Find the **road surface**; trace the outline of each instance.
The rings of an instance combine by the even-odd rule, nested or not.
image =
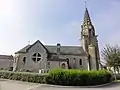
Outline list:
[[[0,79],[0,90],[120,90],[120,83],[114,83],[106,86],[95,88],[85,88],[71,87],[60,87],[48,85],[39,84],[33,83],[23,82],[19,81],[5,80]]]

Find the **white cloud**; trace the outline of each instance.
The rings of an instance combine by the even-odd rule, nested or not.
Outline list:
[[[0,0],[0,42],[2,42],[0,45],[0,54],[13,54],[15,51],[20,49],[26,45],[29,40],[33,42],[34,41],[37,39],[43,40],[45,40],[41,42],[44,42],[48,44],[53,43],[55,44],[60,41],[64,41],[60,43],[62,43],[65,45],[79,45],[80,40],[79,42],[80,33],[81,29],[80,28],[81,21],[71,21],[67,24],[66,24],[62,27],[57,30],[50,30],[54,32],[55,33],[47,33],[43,31],[47,31],[45,29],[40,29],[40,24],[39,22],[39,25],[36,25],[37,28],[30,26],[29,21],[26,20],[31,20],[30,23],[34,19],[39,18],[43,21],[47,15],[53,15],[49,13],[51,13],[51,10],[53,10],[52,13],[58,10],[58,8],[54,8],[54,4],[55,5],[59,4],[59,7],[61,7],[61,0],[60,2],[59,0],[60,4],[55,1],[57,0],[53,0],[54,3],[50,2],[45,3],[45,1],[43,0],[37,4],[36,3],[32,1],[23,3],[23,2],[23,0],[19,6],[17,0],[15,3],[15,0]],[[107,43],[114,44],[112,43],[120,44],[119,41],[120,43],[120,29],[119,31],[120,22],[119,24],[120,18],[120,2],[114,3],[112,2],[106,10],[106,7],[103,11],[96,14],[92,21],[95,23],[96,32],[99,34],[99,41],[101,49],[103,47],[105,43]],[[34,14],[36,14],[35,17],[31,15],[32,19],[29,19],[28,15],[33,13]],[[40,30],[40,34],[32,35],[33,33],[31,32],[35,32],[39,31]],[[67,4],[67,1],[66,3],[64,6],[68,5]],[[57,39],[54,39],[54,37],[57,37]],[[22,6],[22,3],[23,4],[23,8]],[[45,21],[47,22],[47,20],[44,20]],[[55,35],[52,34],[56,33],[55,34]],[[82,21],[82,16],[81,19]],[[47,36],[48,38],[45,37]],[[38,17],[37,15],[38,13]]]
[[[106,44],[115,45],[120,45],[120,5],[119,7],[120,3],[120,2],[111,2],[111,4],[101,12],[96,13],[94,16],[92,21],[93,21],[96,31],[96,35],[97,33],[99,37],[98,36],[100,51],[100,53],[102,49]],[[61,28],[60,32],[67,34],[65,35],[68,36],[68,39],[67,39],[65,38],[66,43],[64,42],[65,44],[70,43],[69,44],[73,43],[76,44],[80,45],[78,43],[80,42],[78,41],[77,40],[79,36],[80,38],[80,30],[81,32],[80,23],[82,22],[76,21],[72,21],[70,22]],[[71,35],[72,37],[71,39],[70,37]],[[67,41],[68,40],[68,43]]]
[[[0,54],[13,54],[16,49],[21,45],[23,45],[18,42],[23,42],[21,41],[25,42],[26,34],[25,30],[24,29],[24,22],[23,18],[24,19],[21,13],[18,10],[20,9],[17,7],[15,7],[16,2],[15,4],[14,0],[0,0]],[[18,44],[17,45],[17,46],[14,45]]]
[[[100,52],[101,54],[102,49],[106,44],[115,45],[120,45],[120,9],[119,11],[120,7],[120,2],[114,2],[116,1],[112,2],[111,3],[107,9],[105,9],[101,12],[96,14],[95,19],[94,17],[94,21],[96,29],[96,30],[99,36],[98,39],[99,37],[99,42]],[[102,60],[102,57],[101,58]]]
[[[120,44],[120,38],[119,40],[120,36],[120,30],[118,29],[120,29],[119,25],[120,27],[120,9],[119,11],[120,7],[120,2],[112,2],[109,8],[104,10],[103,11],[103,12],[98,13],[94,19],[96,27],[96,31],[97,29],[99,36],[101,49],[105,44]]]
[[[7,18],[10,16],[11,16],[13,11],[12,12],[13,8],[13,6],[12,8],[13,4],[12,0],[0,0],[0,20]]]

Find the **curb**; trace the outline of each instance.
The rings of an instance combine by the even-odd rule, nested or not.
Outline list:
[[[54,85],[46,84],[42,84],[41,87],[51,87],[64,88],[97,88],[109,85],[114,83],[114,81],[109,83],[99,85],[91,86],[66,86]]]

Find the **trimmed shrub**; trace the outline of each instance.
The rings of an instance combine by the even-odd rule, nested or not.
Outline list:
[[[43,74],[45,75],[34,73],[28,73],[24,72],[26,73],[21,72],[17,72],[5,71],[0,71],[0,78],[7,79],[16,80],[29,82],[38,83],[46,83],[45,80],[45,79],[47,75]]]
[[[16,80],[29,82],[38,83],[42,83],[53,84],[58,85],[73,86],[81,86],[94,85],[98,85],[107,83],[112,81],[111,77],[112,77],[111,73],[108,72],[104,70],[96,71],[90,71],[80,70],[76,70],[70,69],[72,70],[64,69],[54,69],[49,72],[49,74],[42,74],[36,73],[24,72],[20,72],[4,71],[0,71],[0,78],[7,79]]]
[[[46,75],[46,83],[51,84],[59,85],[72,86],[81,86],[94,85],[98,85],[108,83],[112,81],[111,77],[112,77],[111,73],[108,72],[104,70],[94,71],[77,70],[74,70],[70,69],[72,70],[60,69],[53,69],[55,70],[51,70],[48,75],[47,77]]]

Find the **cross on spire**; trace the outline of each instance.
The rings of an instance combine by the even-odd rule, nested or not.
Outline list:
[[[29,46],[30,45],[30,41],[28,41]]]
[[[85,0],[85,8],[87,8],[87,1]]]
[[[90,24],[88,25],[92,24],[89,13],[87,6],[87,1],[89,0],[85,0],[85,10],[83,22],[84,26],[85,24],[87,25]]]
[[[90,0],[85,0],[85,8],[87,8],[87,2]]]

